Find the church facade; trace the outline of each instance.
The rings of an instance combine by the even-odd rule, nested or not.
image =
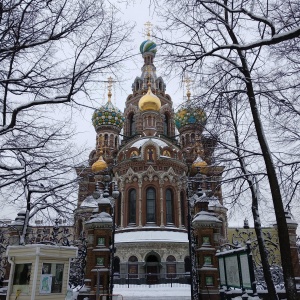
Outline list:
[[[75,221],[77,234],[83,231],[87,233],[88,247],[87,268],[86,273],[92,293],[99,281],[103,292],[109,292],[109,280],[123,284],[129,279],[132,284],[151,284],[167,282],[171,279],[190,284],[191,252],[189,245],[189,226],[193,226],[194,230],[198,279],[200,288],[211,291],[210,295],[217,293],[218,281],[217,261],[214,257],[219,240],[226,237],[227,220],[225,208],[222,204],[222,194],[220,184],[223,167],[214,165],[213,153],[216,145],[213,140],[203,135],[203,131],[206,121],[206,116],[204,110],[192,108],[189,104],[190,92],[187,88],[187,102],[175,113],[171,97],[166,92],[166,85],[162,77],[157,76],[154,61],[157,45],[149,39],[141,44],[140,51],[144,60],[140,76],[136,77],[132,85],[132,93],[127,97],[123,113],[111,103],[111,86],[109,82],[108,102],[95,111],[92,118],[96,133],[96,148],[90,154],[88,167],[82,167],[75,169],[80,179],[78,199],[78,206],[75,212]],[[117,189],[118,195],[113,203],[108,201]],[[110,276],[111,264],[114,274]],[[190,212],[194,219],[187,218]]]

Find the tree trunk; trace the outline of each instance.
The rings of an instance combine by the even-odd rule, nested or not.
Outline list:
[[[243,67],[243,73],[247,79],[246,84],[248,97],[253,119],[257,135],[258,141],[260,145],[266,168],[273,201],[277,224],[279,242],[280,246],[281,260],[284,276],[287,299],[290,300],[297,300],[297,292],[295,283],[294,272],[292,264],[292,260],[288,230],[280,189],[275,169],[271,155],[261,122],[258,110],[254,92],[251,79],[251,75],[247,67],[246,61],[240,50],[239,54]]]

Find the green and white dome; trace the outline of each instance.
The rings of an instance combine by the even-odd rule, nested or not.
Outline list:
[[[96,131],[101,126],[109,125],[119,127],[117,128],[122,129],[124,122],[124,117],[121,111],[110,102],[112,101],[108,101],[107,103],[94,111],[92,118],[93,126],[94,126]]]
[[[153,41],[149,40],[145,40],[140,46],[140,52],[143,54],[147,52],[151,52],[155,55],[157,51],[157,46]]]

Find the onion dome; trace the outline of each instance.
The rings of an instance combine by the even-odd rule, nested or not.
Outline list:
[[[140,110],[142,111],[146,111],[151,110],[158,111],[161,107],[161,102],[159,98],[155,95],[152,93],[150,85],[148,88],[148,92],[142,97],[140,99],[138,105]]]
[[[96,131],[98,127],[105,125],[109,125],[118,127],[120,130],[123,126],[125,120],[123,115],[121,111],[111,103],[110,99],[106,104],[95,110],[92,117],[93,126],[94,126]]]
[[[140,51],[142,55],[143,54],[147,52],[150,52],[154,54],[155,55],[157,51],[156,45],[153,41],[149,40],[145,40],[145,41],[141,43],[140,47]]]
[[[199,149],[197,152],[197,157],[195,161],[193,163],[191,169],[192,173],[197,173],[199,172],[204,174],[207,173],[209,169],[207,163],[202,159],[200,155],[201,151]]]
[[[105,162],[102,156],[103,152],[104,151],[100,151],[100,155],[97,161],[93,163],[92,168],[91,166],[93,174],[94,173],[97,173],[104,170],[108,167],[107,163]]]
[[[205,125],[207,120],[206,113],[201,109],[197,109],[190,107],[182,107],[175,115],[175,124],[178,130],[186,125],[197,124]]]
[[[193,161],[192,168],[197,168],[201,167],[200,168],[208,166],[207,165],[207,163],[203,160],[202,159],[198,153],[198,156],[194,162]]]

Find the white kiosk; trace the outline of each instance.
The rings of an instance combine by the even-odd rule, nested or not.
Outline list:
[[[68,284],[70,264],[71,259],[77,256],[77,247],[71,247],[54,245],[32,244],[33,245],[17,246],[8,246],[6,254],[11,265],[11,269],[7,294],[6,300],[43,300],[65,300],[68,288]]]

